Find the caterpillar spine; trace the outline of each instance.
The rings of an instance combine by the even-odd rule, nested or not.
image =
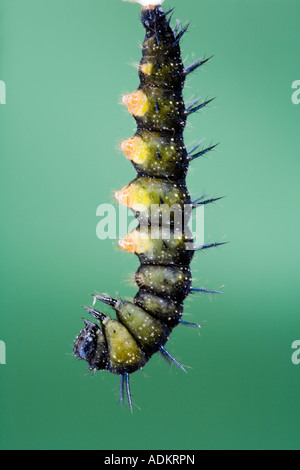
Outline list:
[[[213,202],[219,198],[205,200],[204,196],[191,200],[186,184],[186,176],[190,162],[212,150],[215,146],[193,153],[201,147],[202,141],[188,151],[184,145],[183,133],[188,116],[208,105],[212,100],[199,103],[199,98],[186,107],[182,94],[186,76],[206,63],[209,59],[200,59],[185,68],[181,58],[180,41],[188,26],[180,29],[178,21],[173,32],[170,23],[170,11],[165,12],[161,6],[163,0],[152,0],[151,5],[145,0],[129,0],[143,5],[141,19],[146,31],[139,68],[140,86],[136,91],[123,97],[123,103],[136,121],[137,130],[134,136],[121,143],[121,148],[137,170],[136,179],[115,194],[116,200],[133,211],[138,220],[138,227],[119,242],[120,248],[137,255],[141,263],[135,276],[138,291],[132,302],[112,298],[108,294],[95,295],[93,307],[83,307],[87,312],[98,321],[100,325],[83,319],[85,327],[76,338],[73,349],[74,355],[86,361],[92,370],[106,370],[121,376],[121,403],[126,392],[129,405],[132,410],[129,376],[146,365],[153,354],[159,352],[169,361],[184,369],[164,348],[173,329],[179,324],[201,327],[182,320],[184,300],[191,292],[220,293],[216,291],[193,288],[190,266],[195,251],[218,246],[223,243],[199,246],[194,246],[192,235],[187,228],[186,222],[192,214],[186,207],[193,208]],[[98,301],[112,307],[117,315],[114,319],[93,308]],[[165,214],[170,215],[168,225],[163,224]],[[153,218],[152,208],[156,206],[156,214]],[[185,230],[181,230],[183,218]]]

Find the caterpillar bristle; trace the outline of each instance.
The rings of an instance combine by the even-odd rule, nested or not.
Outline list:
[[[161,346],[160,351],[163,357],[167,359],[169,361],[174,364],[184,372],[187,373],[186,369],[168,352],[165,348]]]
[[[105,370],[120,376],[120,399],[122,406],[127,396],[128,405],[132,414],[133,406],[130,385],[130,374],[143,369],[154,354],[159,352],[169,363],[175,365],[186,373],[186,369],[164,348],[173,330],[179,324],[202,329],[201,324],[186,322],[183,318],[185,302],[192,293],[219,294],[223,292],[192,286],[191,262],[196,251],[200,251],[220,246],[227,242],[194,245],[194,238],[189,226],[180,231],[178,222],[173,212],[167,224],[164,219],[165,213],[171,212],[175,206],[180,208],[180,218],[187,217],[190,221],[193,209],[219,201],[223,197],[211,198],[206,194],[192,199],[187,188],[186,177],[191,162],[215,149],[217,145],[211,145],[201,150],[204,138],[187,150],[184,141],[184,131],[188,123],[186,118],[212,103],[214,98],[201,102],[200,96],[186,105],[183,98],[183,88],[188,75],[209,61],[212,57],[199,59],[185,67],[181,54],[180,42],[189,27],[189,23],[184,26],[178,19],[173,30],[171,26],[174,8],[164,12],[162,6],[163,0],[127,0],[142,5],[141,20],[146,32],[145,39],[142,45],[142,58],[138,67],[140,85],[134,92],[122,96],[122,102],[136,121],[137,129],[134,136],[122,142],[119,147],[132,163],[137,173],[136,178],[113,195],[120,204],[132,209],[138,224],[126,237],[119,240],[119,247],[138,256],[140,265],[133,279],[138,289],[134,299],[114,298],[105,293],[92,294],[93,307],[82,306],[84,310],[98,321],[100,325],[83,319],[84,328],[76,338],[73,348],[74,355],[88,362],[90,370],[97,371]],[[98,301],[113,308],[115,315],[111,317],[95,309]],[[154,218],[152,211],[154,207],[159,209]]]
[[[213,58],[213,56],[211,56],[205,59],[199,59],[195,61],[185,68],[184,69],[183,74],[186,76],[191,73],[205,64]]]
[[[172,8],[167,11],[162,13],[162,16],[167,17],[169,14],[174,12],[175,8],[176,7]]]
[[[190,161],[195,160],[195,159],[203,156],[209,152],[215,149],[219,144],[214,144],[216,145],[212,145],[205,149],[193,155],[189,155],[189,157],[188,157]]]
[[[214,247],[218,247],[226,244],[230,242],[220,242],[218,243],[207,244],[200,246],[194,246],[194,250],[197,251],[199,251],[209,249]]]
[[[173,31],[175,37],[176,37],[178,33],[181,26],[181,22],[182,21],[178,20],[177,19],[176,24]]]
[[[199,328],[200,329],[204,327],[204,326],[199,324],[188,322],[181,320],[179,320],[179,323],[184,326],[193,327]]]
[[[189,116],[194,113],[207,106],[216,99],[214,98],[207,100],[202,103],[201,104],[187,110],[186,108],[185,113],[188,117]]]
[[[125,376],[126,390],[128,402],[131,413],[133,413],[133,409],[131,393],[130,388],[130,378],[128,373],[125,373]]]
[[[175,43],[174,41],[173,46],[176,46],[179,42],[183,36],[187,31],[190,25],[190,23],[188,23],[177,35],[175,39]]]
[[[201,99],[201,97],[198,97],[195,99],[190,103],[186,106],[186,110],[184,111],[188,112],[191,108],[192,109],[194,105],[198,103]]]
[[[173,17],[173,12],[169,17],[167,23],[167,28],[171,27],[170,26],[171,21]]]
[[[224,293],[220,291],[210,290],[203,288],[199,288],[191,287],[190,290],[191,293],[195,292],[209,294],[222,294]]]
[[[197,202],[202,200],[206,198],[208,195],[209,194],[204,194],[202,195],[201,195],[196,198],[192,200],[191,201],[192,204],[198,203]]]
[[[205,140],[203,137],[200,141],[199,141],[194,145],[187,151],[187,155],[189,156],[202,145]]]
[[[224,196],[220,196],[222,197],[213,198],[203,201],[198,202],[194,204],[192,204],[193,209],[194,208],[198,208],[197,207],[213,203],[218,201],[224,198]]]

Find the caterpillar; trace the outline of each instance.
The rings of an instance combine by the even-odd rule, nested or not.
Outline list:
[[[139,225],[123,239],[119,241],[120,248],[139,256],[140,266],[135,276],[138,292],[132,301],[116,299],[106,294],[93,295],[94,301],[91,307],[82,307],[99,323],[83,320],[85,326],[76,338],[73,348],[74,355],[87,362],[91,370],[100,371],[105,370],[121,376],[120,397],[123,404],[126,393],[129,406],[132,412],[132,400],[130,388],[130,374],[142,369],[154,354],[159,352],[169,361],[185,371],[184,367],[166,350],[165,346],[173,329],[179,324],[200,327],[200,325],[187,322],[182,319],[185,299],[191,292],[220,293],[217,291],[193,288],[190,265],[195,252],[218,246],[224,243],[214,243],[195,247],[192,235],[186,226],[191,216],[191,209],[214,202],[220,198],[207,199],[203,196],[192,200],[186,185],[186,177],[189,165],[195,159],[213,150],[215,145],[199,151],[202,141],[187,150],[184,143],[183,134],[188,117],[209,104],[211,100],[200,102],[200,98],[186,106],[183,99],[183,90],[186,77],[195,70],[204,65],[210,58],[199,59],[185,68],[181,56],[180,41],[188,27],[176,23],[175,30],[170,26],[174,8],[165,12],[161,5],[164,0],[129,0],[142,4],[141,21],[147,33],[142,48],[142,59],[139,66],[140,87],[135,91],[123,97],[123,102],[136,121],[137,131],[133,137],[121,143],[121,148],[136,170],[137,176],[131,183],[115,193],[116,201],[132,209]],[[115,319],[94,308],[97,300],[112,307],[116,314]]]

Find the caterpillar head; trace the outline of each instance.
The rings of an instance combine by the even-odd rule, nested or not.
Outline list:
[[[73,347],[74,355],[79,358],[88,362],[89,368],[92,370],[104,370],[108,368],[108,351],[104,335],[103,335],[102,331],[98,326],[91,322],[83,320],[85,327],[79,334],[76,339]]]
[[[99,321],[100,321],[102,329],[93,323],[82,319],[86,326],[79,334],[76,339],[73,348],[74,355],[83,360],[87,361],[91,370],[108,370],[116,374],[121,375],[125,373],[131,373],[142,368],[146,364],[146,359],[143,352],[134,338],[125,326],[120,322],[109,317],[98,311],[88,307],[83,307],[86,311]],[[118,302],[104,295],[94,297],[106,303],[113,305]]]

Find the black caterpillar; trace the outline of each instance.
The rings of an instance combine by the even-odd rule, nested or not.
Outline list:
[[[146,31],[146,37],[143,46],[143,56],[139,67],[140,87],[130,95],[123,96],[123,102],[137,121],[137,131],[134,137],[122,143],[121,148],[132,162],[138,174],[136,179],[116,194],[116,199],[133,210],[139,222],[138,227],[119,243],[121,247],[138,255],[141,263],[135,277],[139,290],[132,302],[113,299],[107,295],[95,295],[94,299],[109,305],[115,310],[117,319],[113,319],[93,308],[83,307],[87,312],[100,322],[101,327],[84,319],[85,327],[77,337],[74,346],[74,355],[87,361],[91,370],[107,370],[121,376],[121,401],[124,402],[124,392],[126,388],[129,405],[132,411],[132,403],[129,381],[130,374],[144,367],[154,353],[159,352],[169,360],[185,370],[164,348],[174,327],[181,323],[194,326],[201,326],[182,321],[183,301],[193,291],[218,293],[214,291],[193,288],[190,266],[195,250],[205,249],[224,244],[218,243],[196,247],[187,229],[182,230],[182,220],[191,217],[188,209],[218,200],[199,198],[191,200],[185,181],[189,163],[194,159],[212,150],[215,146],[196,152],[202,143],[197,144],[188,152],[184,144],[183,132],[189,115],[205,107],[211,100],[200,103],[196,100],[188,106],[184,104],[182,92],[186,76],[210,59],[197,60],[187,67],[183,65],[179,43],[188,26],[181,28],[178,21],[174,31],[170,25],[172,10],[165,12],[160,5],[162,1],[153,0],[154,5],[144,5],[143,0],[138,0],[143,6],[141,18]],[[168,226],[164,223],[165,210],[176,207],[179,212],[179,219],[172,211]],[[152,210],[156,206],[155,218]]]

